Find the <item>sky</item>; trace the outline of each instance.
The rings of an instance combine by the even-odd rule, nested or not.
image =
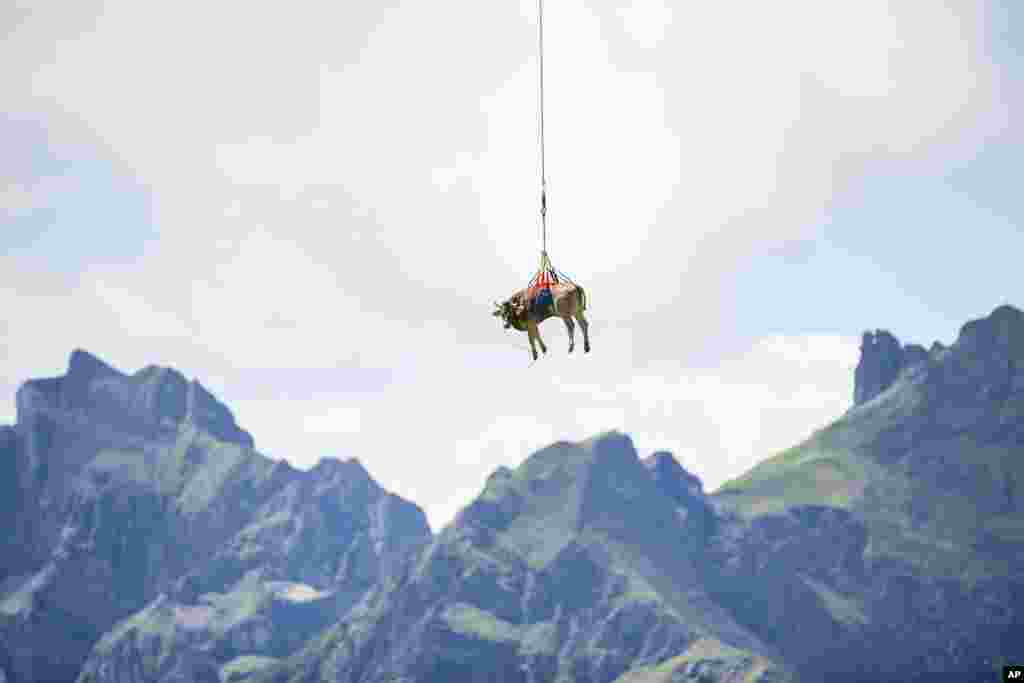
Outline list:
[[[383,486],[422,505],[436,530],[476,495],[496,466],[514,466],[545,444],[617,428],[631,434],[642,456],[667,448],[711,490],[839,416],[850,406],[861,332],[887,328],[907,343],[953,342],[961,325],[1005,303],[1024,306],[1017,273],[1024,248],[1024,209],[1017,180],[1024,151],[1024,8],[1011,2],[904,0],[672,3],[661,0],[548,0],[544,23],[549,252],[555,265],[587,287],[593,352],[567,354],[566,330],[557,319],[540,326],[550,353],[531,365],[525,335],[503,330],[490,311],[531,277],[539,257],[537,7],[531,0],[350,3],[241,3],[15,0],[0,9],[0,423],[14,422],[14,391],[24,379],[62,374],[72,349],[84,347],[127,373],[157,363],[199,379],[230,407],[264,454],[306,469],[323,457],[357,457]]]

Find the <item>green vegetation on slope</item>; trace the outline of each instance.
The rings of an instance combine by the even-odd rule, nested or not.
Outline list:
[[[768,659],[729,646],[713,639],[699,638],[689,645],[684,653],[654,666],[642,667],[630,671],[617,678],[615,683],[671,683],[678,680],[722,680],[727,676],[728,680],[746,683],[756,683],[769,680],[780,683],[792,679],[788,674],[780,670]]]
[[[1006,575],[1011,569],[1004,557],[983,551],[987,539],[1006,544],[1024,541],[1024,514],[1014,511],[1003,512],[993,507],[1011,491],[1021,490],[1024,479],[1024,459],[1014,445],[984,444],[969,435],[921,442],[909,447],[902,458],[883,464],[871,457],[872,450],[850,448],[848,444],[866,442],[862,432],[880,432],[873,413],[841,418],[803,443],[758,464],[744,475],[726,483],[713,495],[747,520],[766,514],[777,514],[800,505],[820,505],[848,509],[867,524],[870,533],[866,558],[895,558],[919,569],[929,575],[961,579],[971,584],[986,577]],[[888,403],[900,404],[899,396],[892,397]],[[876,412],[882,409],[871,404],[870,409]]]
[[[874,469],[871,463],[847,451],[829,447],[820,434],[810,440],[762,462],[743,475],[722,485],[715,494],[731,503],[735,510],[747,517],[782,512],[791,507],[801,505],[826,505],[849,510],[862,495]]]
[[[500,619],[489,613],[474,606],[463,603],[458,603],[447,608],[442,616],[446,622],[455,632],[481,640],[504,642],[518,642],[522,636],[522,628],[509,622]]]
[[[253,674],[257,672],[265,670],[279,662],[277,658],[253,655],[243,655],[232,660],[223,666],[220,671],[220,676],[222,683],[236,683],[244,680]]]

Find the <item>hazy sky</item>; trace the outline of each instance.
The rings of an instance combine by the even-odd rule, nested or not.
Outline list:
[[[0,8],[0,421],[13,421],[13,392],[24,378],[60,374],[73,347],[87,348],[126,372],[157,362],[198,378],[229,404],[265,454],[306,468],[323,456],[358,457],[382,484],[422,505],[436,528],[479,491],[488,473],[551,441],[618,427],[632,434],[642,454],[667,447],[711,489],[840,414],[849,406],[860,331],[884,326],[906,341],[953,341],[960,325],[1006,302],[1023,305],[1019,273],[1024,244],[1024,204],[1021,200],[1024,9],[1017,3],[879,1],[701,2],[547,0],[545,17],[550,250],[553,261],[589,289],[593,353],[567,356],[566,329],[556,320],[541,326],[551,353],[530,368],[525,335],[502,330],[490,304],[527,282],[539,258],[536,4],[520,0],[359,3],[176,2],[8,0]]]

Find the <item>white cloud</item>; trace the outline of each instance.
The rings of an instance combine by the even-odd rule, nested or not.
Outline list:
[[[672,9],[661,0],[634,0],[630,5],[619,9],[618,13],[622,20],[626,31],[630,34],[632,38],[645,47],[654,47],[663,39],[666,28],[672,23]]]
[[[11,217],[15,217],[21,215],[25,215],[39,207],[40,203],[30,190],[25,185],[12,183],[5,188],[0,189],[0,211],[3,211]]]
[[[0,376],[9,382],[60,372],[71,347],[85,346],[129,371],[152,362],[174,365],[217,390],[269,454],[310,466],[323,454],[358,455],[384,484],[428,507],[435,522],[453,509],[451,491],[475,492],[496,464],[514,464],[539,442],[621,426],[645,449],[670,447],[713,486],[775,449],[788,446],[848,405],[855,345],[845,338],[780,331],[713,368],[689,368],[689,354],[728,333],[721,286],[743,260],[771,246],[805,238],[824,208],[861,176],[897,163],[932,164],[944,155],[969,155],[984,128],[999,122],[1001,83],[981,41],[985,10],[976,3],[695,3],[669,6],[659,0],[601,4],[570,0],[546,7],[551,250],[555,265],[581,279],[591,296],[594,353],[565,358],[565,333],[557,321],[542,328],[552,354],[529,368],[524,336],[504,332],[490,315],[490,302],[524,283],[535,267],[539,234],[535,6],[468,2],[264,6],[186,2],[163,8],[118,0],[104,3],[36,4],[0,45],[3,109],[41,120],[55,149],[100,151],[149,190],[160,238],[138,262],[59,277],[6,259],[0,265],[0,308],[10,322],[3,332]],[[378,396],[321,395],[275,400],[239,395],[238,383],[257,370],[280,369],[281,393],[302,395],[308,373],[351,365],[392,368],[396,380]],[[9,206],[28,207],[23,189],[4,195]]]
[[[541,448],[554,440],[554,432],[551,425],[541,417],[528,415],[503,415],[495,417],[478,437],[458,440],[455,444],[454,461],[456,465],[463,466],[479,465],[484,460],[503,462],[507,464],[514,464],[522,460],[522,454]]]
[[[458,512],[479,495],[483,488],[483,481],[479,486],[469,487],[450,491],[449,498],[424,506],[424,511],[433,530],[437,532],[454,519]]]
[[[709,490],[742,472],[774,452],[793,445],[846,410],[852,394],[852,370],[857,360],[859,339],[824,334],[792,336],[777,335],[759,340],[743,353],[725,359],[714,369],[652,368],[657,371],[622,380],[611,393],[598,384],[569,386],[573,404],[588,406],[575,410],[585,431],[594,432],[596,424],[608,429],[622,423],[644,450],[665,448],[677,454],[682,462],[703,478]]]
[[[359,406],[335,406],[325,413],[312,415],[305,418],[303,422],[304,432],[309,433],[339,435],[356,433],[360,430],[361,422],[361,411]]]
[[[499,465],[515,467],[531,452],[558,439],[581,439],[611,427],[628,430],[645,456],[657,449],[669,449],[711,489],[741,473],[771,453],[793,445],[849,407],[852,384],[851,364],[856,357],[858,340],[828,334],[764,339],[712,369],[688,369],[667,363],[631,377],[627,367],[606,377],[599,370],[605,362],[603,355],[569,360],[562,349],[531,370],[508,367],[483,368],[455,375],[448,360],[408,377],[384,399],[368,398],[359,404],[361,430],[357,434],[300,435],[304,415],[326,414],[343,399],[329,396],[301,402],[270,402],[259,411],[242,402],[239,418],[254,429],[258,442],[269,454],[298,459],[307,467],[324,455],[358,456],[383,485],[422,504],[437,529],[482,489],[485,479]],[[613,358],[617,350],[603,345],[601,353]]]
[[[849,338],[820,334],[816,335],[792,336],[776,335],[759,340],[753,351],[754,355],[761,354],[775,357],[783,361],[797,365],[803,370],[823,363],[834,365],[843,370],[853,370],[858,360],[858,347]]]
[[[17,384],[5,378],[0,378],[0,426],[9,426],[14,424],[16,419],[15,395]],[[0,349],[4,348],[0,345]]]

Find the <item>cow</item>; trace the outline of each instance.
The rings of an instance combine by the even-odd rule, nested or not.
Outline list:
[[[533,359],[537,360],[538,356],[534,341],[539,342],[542,352],[546,354],[547,349],[539,334],[538,323],[555,316],[562,318],[567,328],[570,342],[568,352],[574,351],[574,318],[579,324],[584,336],[584,352],[590,352],[590,346],[588,330],[589,324],[583,314],[586,309],[586,295],[582,287],[571,283],[555,283],[550,286],[551,299],[549,304],[539,307],[529,305],[533,302],[528,300],[528,289],[519,290],[504,302],[495,302],[496,309],[492,314],[502,319],[505,329],[513,328],[527,332]]]

